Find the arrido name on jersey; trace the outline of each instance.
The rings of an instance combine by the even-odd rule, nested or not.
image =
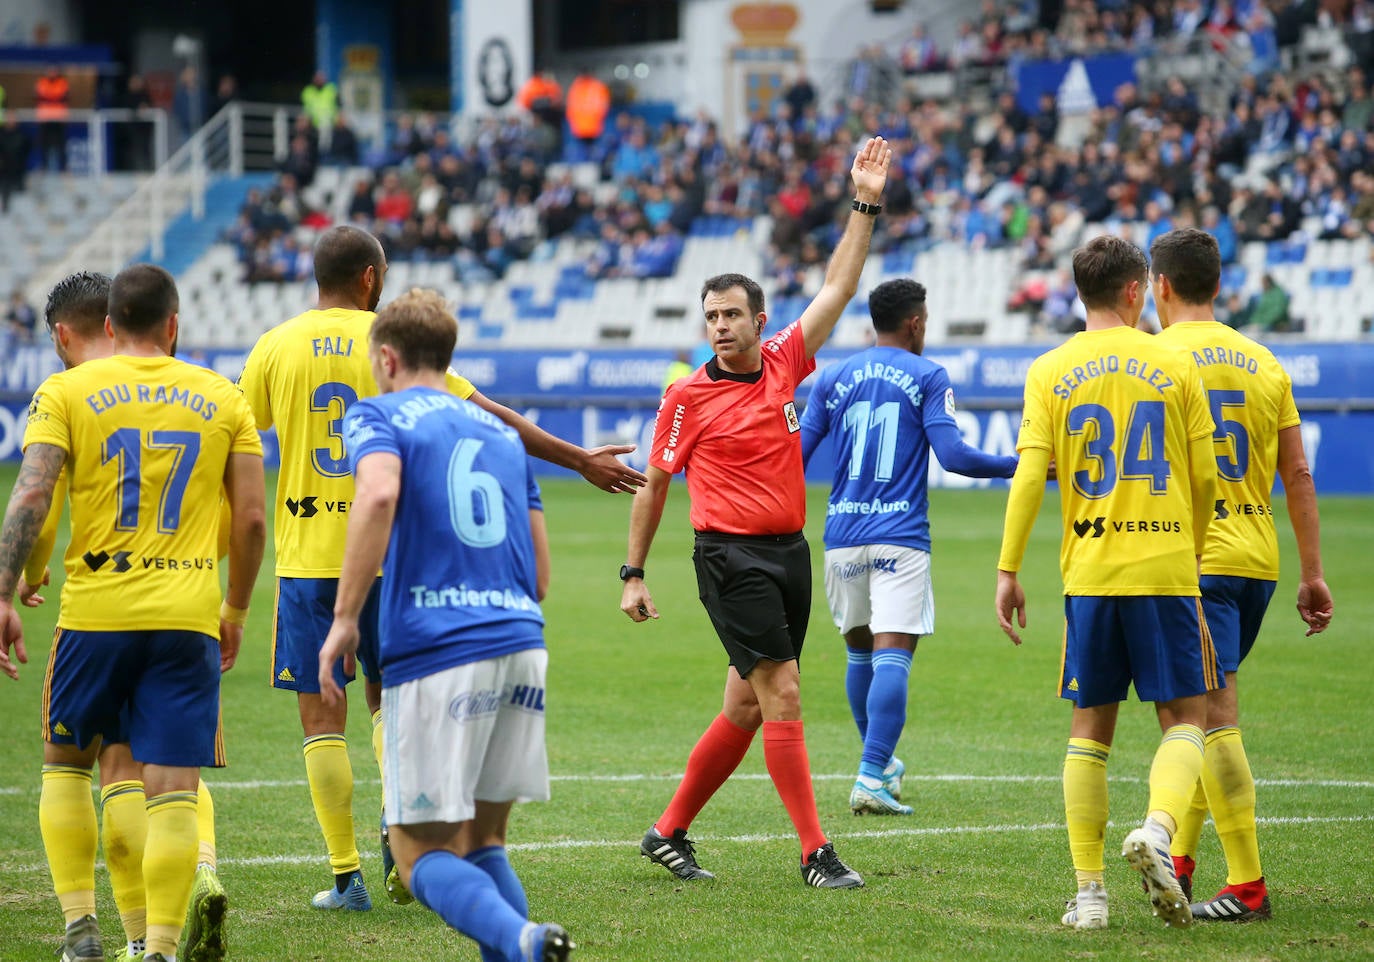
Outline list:
[[[1052,389],[1056,396],[1067,400],[1079,385],[1105,374],[1125,373],[1148,383],[1162,395],[1166,389],[1174,386],[1173,380],[1161,370],[1149,363],[1134,357],[1122,358],[1117,355],[1107,355],[1088,361],[1081,366],[1074,367],[1071,372],[1062,376]]]

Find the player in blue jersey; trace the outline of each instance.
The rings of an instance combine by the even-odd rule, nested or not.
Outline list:
[[[407,890],[455,929],[479,942],[484,962],[560,962],[574,946],[560,925],[529,923],[524,891],[506,856],[505,842],[508,816],[515,800],[548,800],[549,784],[545,739],[545,651],[539,602],[548,584],[548,552],[540,498],[519,436],[496,417],[446,391],[445,374],[457,339],[457,323],[438,293],[413,290],[381,310],[370,330],[370,358],[381,396],[359,401],[347,412],[346,439],[356,483],[332,626],[319,659],[320,692],[327,701],[343,698],[333,670],[340,656],[350,672],[359,641],[359,618],[379,567],[383,569],[380,620],[386,814],[395,862]]]
[[[905,278],[879,284],[868,297],[876,345],[821,371],[802,420],[803,457],[808,463],[820,440],[831,434],[835,445],[835,464],[824,532],[826,593],[834,621],[849,649],[845,689],[864,746],[849,805],[854,813],[910,815],[914,809],[900,802],[903,763],[892,756],[905,724],[909,671],[918,639],[934,631],[934,604],[931,586],[927,483],[930,448],[946,470],[972,477],[1012,477],[1018,458],[990,456],[964,443],[954,418],[955,400],[945,369],[922,356],[928,315],[925,286]]]

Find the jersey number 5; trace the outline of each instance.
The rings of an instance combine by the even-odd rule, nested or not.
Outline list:
[[[1216,454],[1218,470],[1222,478],[1231,481],[1242,481],[1248,470],[1250,455],[1250,445],[1247,428],[1243,422],[1225,418],[1227,408],[1240,408],[1243,416],[1246,398],[1244,390],[1210,390],[1208,394],[1210,408],[1215,426],[1213,437],[1216,442],[1229,442],[1231,454]]]
[[[1111,493],[1118,480],[1149,480],[1151,495],[1165,494],[1171,471],[1165,452],[1165,409],[1163,401],[1139,401],[1134,404],[1127,422],[1126,436],[1118,467],[1115,424],[1112,413],[1099,404],[1080,404],[1069,410],[1067,428],[1071,436],[1084,438],[1083,457],[1089,466],[1075,471],[1070,475],[1074,489],[1086,499],[1100,499]]]

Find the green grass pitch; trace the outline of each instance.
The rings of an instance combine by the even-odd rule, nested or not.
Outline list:
[[[997,628],[991,599],[1005,494],[981,491],[932,493],[937,634],[921,642],[914,662],[907,728],[899,749],[909,769],[903,798],[917,808],[912,818],[854,818],[846,804],[860,745],[845,703],[843,646],[828,618],[819,579],[803,666],[806,728],[822,823],[841,855],[867,878],[862,891],[824,892],[803,886],[792,828],[767,779],[758,745],[692,827],[701,862],[719,876],[715,883],[686,886],[638,856],[638,839],[666,802],[695,738],[718,710],[725,660],[695,596],[684,488],[676,487],[647,567],[661,621],[636,627],[617,610],[630,499],[605,495],[580,482],[544,485],[555,571],[545,610],[551,655],[548,718],[554,800],[518,808],[511,824],[512,860],[525,883],[534,917],[563,922],[579,944],[578,960],[1127,960],[1317,960],[1374,958],[1374,779],[1370,763],[1374,715],[1368,647],[1374,615],[1366,553],[1374,538],[1374,500],[1323,498],[1324,557],[1336,604],[1333,628],[1307,639],[1292,606],[1296,558],[1279,497],[1284,572],[1257,649],[1243,671],[1242,720],[1259,794],[1260,840],[1276,916],[1267,924],[1167,930],[1157,921],[1115,846],[1144,813],[1147,766],[1159,733],[1151,710],[1135,702],[1123,709],[1111,765],[1112,824],[1107,839],[1111,928],[1083,934],[1061,929],[1058,918],[1074,886],[1058,782],[1070,713],[1054,692],[1061,640],[1057,499],[1047,497],[1024,574],[1031,619],[1023,648],[1014,649]],[[327,860],[306,789],[294,697],[270,689],[271,558],[259,583],[242,657],[224,680],[224,717],[231,768],[206,773],[217,807],[221,875],[230,896],[231,960],[340,960],[477,959],[475,947],[418,906],[395,907],[382,891],[376,835],[379,789],[364,706],[355,702],[349,717],[358,835],[375,908],[367,914],[326,914],[309,908],[309,897],[329,883]],[[46,607],[24,615],[31,658],[18,683],[0,682],[0,961],[50,962],[62,926],[38,834],[39,698],[56,606],[55,588]],[[1207,894],[1224,884],[1219,847],[1209,827],[1202,845],[1197,891]],[[103,867],[97,874],[100,920],[110,954],[123,942]],[[809,535],[819,561],[825,490],[812,487]],[[16,470],[0,468],[0,487],[9,492]]]

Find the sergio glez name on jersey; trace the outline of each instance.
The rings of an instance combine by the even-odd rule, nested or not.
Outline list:
[[[1062,376],[1053,386],[1053,393],[1066,401],[1078,386],[1099,376],[1123,372],[1128,376],[1140,379],[1156,389],[1162,395],[1166,389],[1175,385],[1172,379],[1160,369],[1147,362],[1131,357],[1124,359],[1116,355],[1106,355],[1073,368],[1071,372]]]

